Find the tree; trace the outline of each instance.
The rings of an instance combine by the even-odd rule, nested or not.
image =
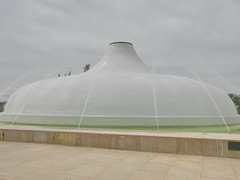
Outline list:
[[[86,66],[84,68],[84,72],[88,71],[90,68],[90,64],[86,64]]]
[[[229,96],[233,102],[239,115],[240,115],[240,95],[234,94],[229,94]]]
[[[4,111],[4,107],[6,103],[7,102],[0,102],[0,112],[3,112]]]

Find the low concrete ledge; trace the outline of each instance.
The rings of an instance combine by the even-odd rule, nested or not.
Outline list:
[[[197,155],[220,157],[236,158],[240,158],[240,135],[236,134],[218,134],[175,132],[153,132],[133,131],[99,130],[73,129],[60,129],[40,127],[22,126],[0,126],[0,141],[8,141],[21,142],[36,143],[57,144],[74,146],[91,147],[104,148],[111,149],[128,150],[149,152],[170,153],[176,154]]]

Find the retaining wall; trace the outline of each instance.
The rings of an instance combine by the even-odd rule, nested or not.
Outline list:
[[[36,127],[16,126],[0,126],[0,141],[8,141],[21,142],[34,143],[57,144],[73,146],[90,147],[113,149],[125,150],[142,151],[147,152],[170,153],[177,154],[196,155],[220,157],[236,158],[240,158],[240,135],[234,134],[218,134],[196,133],[155,132],[140,132],[136,131],[132,132],[126,131],[96,130],[83,130],[61,129],[56,129]]]

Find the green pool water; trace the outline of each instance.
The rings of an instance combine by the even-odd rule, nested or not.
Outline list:
[[[174,132],[191,132],[210,133],[229,133],[229,132],[225,125],[211,126],[161,126],[157,127],[149,126],[151,127],[137,126],[84,126],[84,125],[79,128],[81,129],[106,129],[125,130],[134,130],[151,131],[155,131]],[[22,126],[20,125],[29,126],[36,126],[49,127],[64,128],[62,127],[71,128],[78,128],[78,125],[55,124],[38,124],[24,123],[20,123],[16,122],[15,124],[14,122],[14,126]],[[230,130],[232,134],[240,134],[240,124],[235,124],[237,125],[229,125],[228,127]],[[5,125],[10,125],[13,123],[9,122],[0,122],[0,125],[4,126]]]

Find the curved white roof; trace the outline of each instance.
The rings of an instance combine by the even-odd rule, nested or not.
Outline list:
[[[158,116],[179,117],[192,116],[211,117],[220,116],[219,110],[223,116],[237,116],[236,110],[231,100],[226,93],[211,85],[198,81],[186,78],[162,75],[152,72],[148,68],[138,57],[131,43],[123,42],[111,43],[105,55],[99,63],[87,72],[77,75],[60,77],[39,81],[23,87],[14,93],[7,104],[5,113],[14,114],[49,115],[68,115],[110,117],[149,117]]]

